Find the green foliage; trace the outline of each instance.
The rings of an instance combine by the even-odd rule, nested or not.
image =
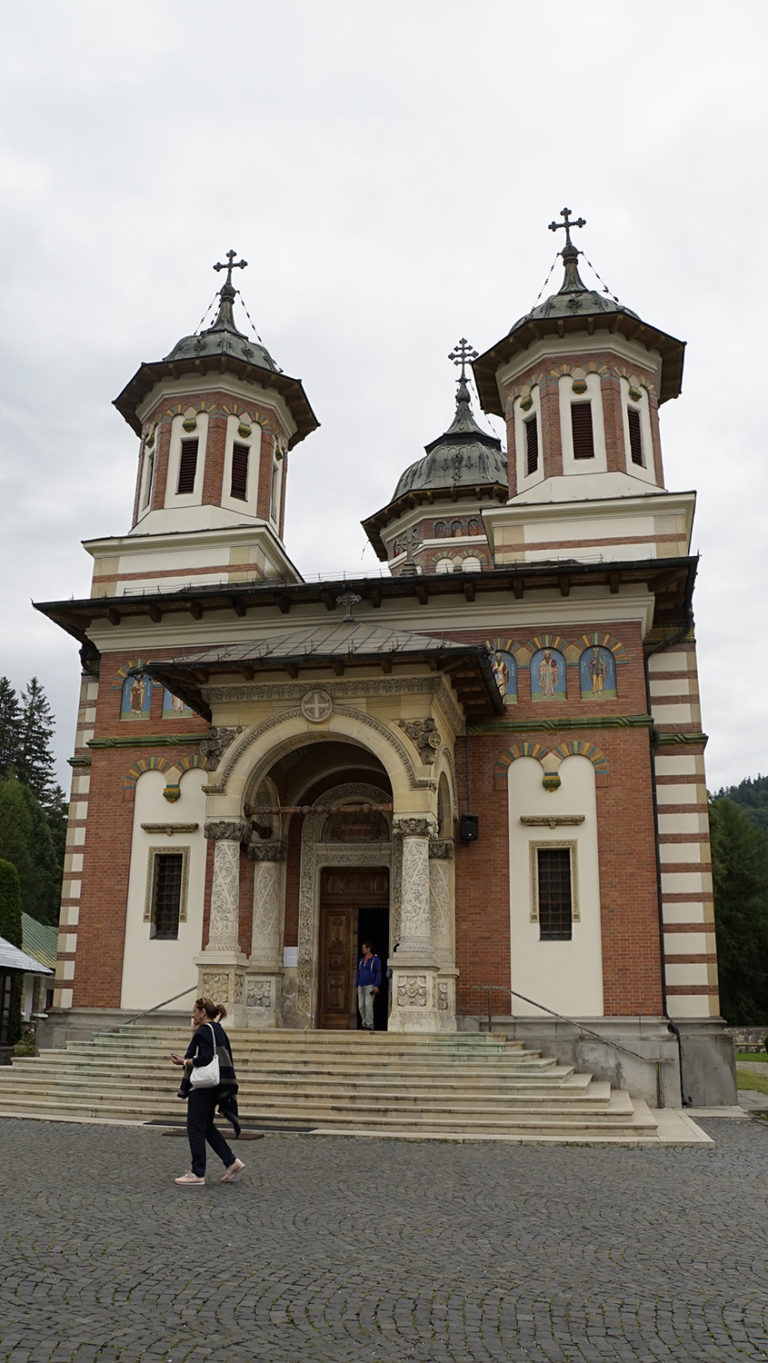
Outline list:
[[[59,896],[65,851],[67,805],[63,792],[54,780],[54,761],[51,745],[55,724],[48,700],[37,678],[31,678],[20,699],[6,677],[0,679],[0,857],[12,862],[20,876],[23,909],[41,922],[54,923],[58,920]]]
[[[746,811],[727,796],[721,795],[710,800],[709,808],[721,1008],[723,1016],[733,1025],[761,1025],[768,1022],[768,835],[752,821]]]
[[[725,796],[743,808],[753,822],[768,834],[768,776],[759,776],[755,778],[746,778],[737,785],[721,790],[718,794],[718,798]]]
[[[15,866],[7,860],[0,859],[0,936],[14,946],[22,948],[22,914],[20,880]]]

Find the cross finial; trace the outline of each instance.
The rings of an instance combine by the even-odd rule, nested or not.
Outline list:
[[[231,250],[226,253],[227,261],[227,265],[219,262],[213,265],[214,270],[219,271],[223,269],[227,269],[227,277],[224,285],[231,287],[232,283],[232,272],[233,268],[245,268],[248,262],[242,259],[238,262],[235,261],[236,251]]]
[[[574,249],[570,237],[570,226],[581,228],[586,225],[586,221],[582,218],[575,219],[573,222],[569,222],[571,211],[568,207],[561,209],[561,215],[564,219],[564,222],[558,222],[554,221],[549,224],[549,230],[555,231],[564,227],[566,236],[565,247]]]
[[[465,369],[466,363],[478,358],[478,352],[470,345],[466,339],[462,337],[452,352],[447,357],[457,365],[461,365],[460,381],[465,382],[466,378]]]

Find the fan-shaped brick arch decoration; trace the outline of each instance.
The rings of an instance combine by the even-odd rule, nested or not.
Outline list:
[[[506,789],[508,772],[512,763],[522,757],[531,757],[541,762],[549,755],[549,749],[538,742],[526,740],[513,745],[500,755],[494,769],[494,789]]]
[[[164,773],[170,771],[175,764],[160,756],[154,755],[148,758],[140,758],[131,767],[126,774],[124,785],[124,789],[132,789],[141,775],[149,771],[155,770]]]
[[[209,764],[207,757],[199,754],[184,757],[175,764],[181,772],[183,772],[198,768],[207,769]]]
[[[628,662],[628,652],[623,643],[614,636],[606,632],[594,631],[579,635],[579,641],[585,649],[602,646],[612,651],[616,664],[624,664]]]
[[[596,776],[608,776],[609,769],[607,757],[597,745],[586,740],[573,738],[559,743],[552,752],[561,762],[569,756],[578,755],[586,757],[592,764],[595,770]]]
[[[111,685],[111,689],[116,690],[122,690],[123,685],[129,676],[134,676],[142,672],[148,663],[149,659],[138,657],[129,660],[118,669],[113,678]]]

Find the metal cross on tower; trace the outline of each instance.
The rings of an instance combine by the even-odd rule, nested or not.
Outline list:
[[[233,268],[245,268],[248,262],[242,259],[238,262],[235,261],[236,251],[231,250],[226,253],[228,263],[226,264],[219,262],[213,265],[214,270],[219,271],[223,269],[228,269],[227,278],[225,282],[225,286],[231,286],[232,282],[232,272]]]
[[[565,228],[566,238],[565,247],[572,247],[569,230],[571,226],[580,228],[586,225],[586,221],[582,218],[575,219],[573,222],[569,222],[571,211],[568,207],[561,209],[561,215],[564,219],[564,222],[558,222],[554,221],[549,224],[549,230],[555,231],[561,228]]]
[[[466,338],[462,338],[448,357],[451,360],[457,365],[461,364],[461,370],[460,379],[463,383],[466,379],[465,368],[467,361],[471,362],[478,357],[478,353],[468,342]]]

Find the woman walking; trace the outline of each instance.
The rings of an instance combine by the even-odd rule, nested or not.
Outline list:
[[[195,1030],[184,1057],[172,1055],[172,1063],[185,1066],[185,1079],[191,1080],[195,1069],[211,1064],[218,1053],[220,1074],[219,1083],[210,1087],[198,1087],[190,1083],[187,1112],[187,1131],[191,1155],[191,1171],[175,1179],[176,1184],[184,1186],[204,1186],[205,1180],[207,1142],[226,1166],[221,1182],[231,1182],[243,1169],[245,1164],[233,1152],[213,1121],[217,1105],[231,1122],[238,1136],[236,1093],[238,1087],[232,1060],[229,1040],[220,1022],[226,1015],[226,1009],[205,997],[199,997],[193,1006],[192,1020]]]

